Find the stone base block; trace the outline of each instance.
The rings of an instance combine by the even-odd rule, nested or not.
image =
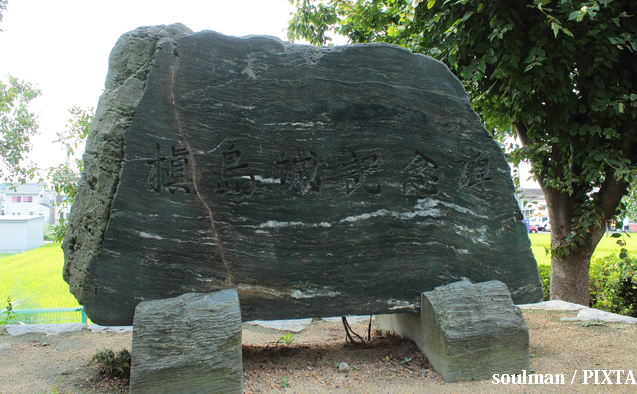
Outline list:
[[[135,310],[132,347],[132,363],[130,387],[130,394],[187,393],[242,393],[243,382],[241,332],[241,316],[237,292],[233,290],[225,290],[214,293],[202,294],[192,293],[169,299],[149,301],[140,303]]]
[[[491,379],[493,374],[519,374],[530,370],[529,339],[528,329],[520,311],[513,303],[506,285],[498,281],[492,281],[474,284],[466,280],[462,280],[422,294],[421,313],[386,315],[377,315],[376,320],[381,329],[393,331],[416,342],[436,371],[448,382],[456,382]]]

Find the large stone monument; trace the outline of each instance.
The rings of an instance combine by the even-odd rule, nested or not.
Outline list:
[[[65,259],[64,278],[92,321],[105,325],[127,325],[133,322],[135,306],[142,301],[169,298],[192,292],[205,293],[232,288],[238,292],[243,320],[292,318],[330,315],[420,312],[421,293],[466,277],[474,282],[497,280],[505,283],[515,303],[531,303],[542,299],[542,287],[514,192],[509,167],[502,153],[471,108],[463,86],[442,63],[395,46],[379,44],[321,48],[290,44],[270,37],[235,38],[208,31],[193,33],[182,25],[144,27],[123,35],[112,51],[106,84],[86,146],[83,174],[64,243]]]

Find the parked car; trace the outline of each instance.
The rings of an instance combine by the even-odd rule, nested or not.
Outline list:
[[[550,226],[550,221],[548,217],[544,216],[542,217],[535,217],[531,218],[530,223],[536,227],[538,231],[550,231],[551,227]]]
[[[529,225],[529,232],[532,233],[536,233],[538,232],[538,228],[537,227],[533,225]]]

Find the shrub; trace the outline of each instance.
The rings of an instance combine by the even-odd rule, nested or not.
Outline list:
[[[47,241],[53,241],[55,240],[55,236],[54,231],[55,230],[54,225],[45,225],[44,232],[44,240]]]
[[[591,264],[589,281],[590,299],[591,306],[598,309],[629,316],[637,317],[637,258],[625,257],[627,258],[620,258],[612,255],[607,257],[595,259]]]
[[[124,349],[116,354],[111,349],[105,349],[94,354],[88,364],[97,363],[100,369],[100,374],[110,378],[118,378],[127,380],[130,378],[131,356],[128,350]]]
[[[637,258],[628,257],[622,258],[612,255],[604,258],[599,258],[592,260],[589,275],[590,306],[594,308],[623,315],[637,317]],[[546,301],[550,299],[550,265],[537,265],[545,294],[543,300]]]
[[[543,286],[544,294],[543,301],[546,301],[550,300],[550,274],[551,266],[549,265],[541,264],[537,266],[539,271],[541,281]]]

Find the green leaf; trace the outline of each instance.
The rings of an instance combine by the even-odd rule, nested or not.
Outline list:
[[[574,36],[572,32],[568,29],[566,28],[562,28],[563,32],[567,35],[573,38],[574,38]]]
[[[552,22],[551,25],[551,27],[554,33],[555,38],[557,38],[560,29],[560,25],[554,22]]]
[[[429,9],[433,8],[434,4],[435,6],[436,0],[429,0],[427,3],[427,8]]]

